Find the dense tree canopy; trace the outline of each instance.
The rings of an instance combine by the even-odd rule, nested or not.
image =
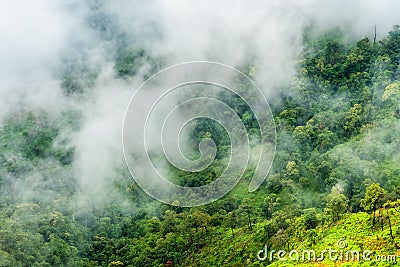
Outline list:
[[[247,188],[253,169],[249,167],[236,189],[223,198],[204,207],[184,208],[161,204],[148,197],[130,177],[127,170],[117,171],[110,192],[99,205],[89,199],[81,199],[76,174],[71,166],[75,155],[74,145],[61,133],[79,129],[81,117],[79,110],[69,110],[55,115],[41,110],[21,110],[6,118],[0,126],[0,266],[167,266],[242,266],[261,266],[254,256],[257,251],[247,249],[267,244],[277,250],[290,247],[290,240],[314,243],[322,234],[315,229],[331,227],[352,212],[363,218],[364,211],[373,213],[371,231],[375,231],[376,213],[386,205],[390,212],[388,217],[379,212],[382,226],[389,223],[393,242],[392,224],[398,201],[400,197],[400,134],[399,120],[400,82],[400,27],[395,25],[385,38],[377,42],[364,38],[354,42],[345,41],[345,35],[339,28],[316,35],[311,28],[304,32],[304,51],[298,66],[298,71],[289,87],[270,101],[277,129],[277,149],[272,170],[267,180],[256,193],[248,193]],[[214,138],[218,151],[216,161],[206,170],[194,174],[182,172],[171,165],[165,166],[176,182],[185,186],[200,186],[211,182],[222,173],[229,150],[229,136],[219,124],[207,119],[198,119],[190,135],[194,159],[198,156],[197,146],[203,138]],[[152,56],[147,50],[128,47],[122,36],[115,57],[114,70],[119,79],[128,79],[136,74],[146,65],[146,78],[164,65],[162,58]],[[98,74],[87,66],[70,66],[61,77],[61,85],[66,96],[72,98],[87,97]],[[252,111],[240,97],[219,92],[218,97],[236,111],[251,135],[255,138],[259,133],[259,126]],[[113,25],[100,16],[89,20],[92,26],[101,29],[105,39],[112,38],[113,30],[104,27]],[[251,62],[243,70],[256,79],[256,63]],[[223,240],[228,248],[212,246]],[[200,256],[204,251],[212,253],[205,259]],[[245,90],[246,84],[238,80],[238,86]],[[251,242],[246,239],[245,235],[255,237]]]

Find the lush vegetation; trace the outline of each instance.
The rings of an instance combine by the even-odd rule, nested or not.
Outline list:
[[[65,133],[79,131],[82,115],[79,110],[68,110],[53,115],[40,110],[21,110],[9,116],[0,125],[0,266],[164,266],[169,263],[175,266],[265,266],[272,262],[257,260],[257,253],[266,245],[273,250],[314,248],[317,252],[332,246],[340,239],[346,239],[350,249],[370,249],[376,254],[398,255],[400,243],[399,215],[400,205],[400,123],[400,27],[396,26],[380,42],[367,39],[349,42],[339,28],[320,34],[314,25],[304,30],[304,53],[298,63],[298,73],[291,84],[270,102],[277,128],[277,149],[272,171],[263,186],[254,193],[247,193],[250,169],[237,187],[225,197],[209,205],[190,209],[164,205],[148,197],[133,181],[124,167],[116,171],[112,189],[103,196],[104,201],[100,204],[89,199],[81,202],[79,186],[73,166],[74,150]],[[197,186],[212,181],[221,171],[229,141],[226,134],[220,126],[207,120],[199,120],[191,136],[195,147],[204,136],[214,138],[219,149],[216,163],[205,171],[192,175],[171,168],[171,173],[179,183],[188,186]],[[152,56],[143,49],[134,49],[127,46],[124,37],[119,36],[114,68],[118,78],[127,80],[140,72],[145,78],[161,68],[164,60]],[[61,85],[66,96],[76,99],[89,97],[98,73],[83,64],[70,66],[63,75]],[[246,104],[237,97],[220,94],[222,98],[239,114],[250,133],[258,134],[258,124]],[[112,27],[113,23],[103,21],[99,15],[96,20],[90,21],[94,27],[101,27],[105,39],[112,39],[115,32],[103,27]],[[256,67],[250,63],[241,69],[253,78],[257,79]],[[361,265],[390,266],[394,263],[374,262],[362,262]],[[285,265],[310,266],[311,262],[293,261]],[[283,266],[283,262],[275,260],[271,266]],[[330,261],[324,261],[323,266],[334,266]]]

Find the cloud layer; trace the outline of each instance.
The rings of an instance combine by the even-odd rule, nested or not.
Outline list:
[[[102,185],[113,176],[113,170],[121,164],[121,128],[124,111],[130,96],[142,81],[140,74],[127,82],[119,80],[113,71],[113,58],[119,39],[122,35],[129,47],[143,47],[152,54],[164,56],[167,65],[194,60],[209,60],[237,66],[252,62],[258,66],[257,78],[262,88],[270,95],[282,90],[282,84],[289,80],[295,71],[295,61],[302,52],[302,28],[313,20],[322,30],[334,27],[342,27],[353,37],[373,37],[373,28],[377,24],[378,38],[383,38],[393,25],[399,23],[396,10],[400,10],[400,1],[375,1],[371,0],[339,1],[319,1],[315,0],[295,1],[166,1],[159,0],[147,1],[122,0],[118,1],[53,1],[47,0],[21,1],[4,1],[0,3],[0,63],[0,120],[21,108],[38,108],[55,111],[73,107],[83,112],[84,118],[81,130],[71,137],[77,152],[74,166],[82,186],[90,190],[96,185]],[[78,100],[64,96],[60,88],[60,81],[66,68],[75,62],[80,62],[96,69],[99,74],[94,86],[86,98]],[[92,24],[90,18],[97,22]]]

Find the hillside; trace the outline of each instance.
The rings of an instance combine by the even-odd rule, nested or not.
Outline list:
[[[286,234],[281,235],[283,245],[280,249],[286,250],[286,254],[281,256],[284,260],[279,260],[277,251],[273,251],[273,261],[269,260],[273,246],[267,249],[267,259],[264,253],[266,244],[272,245],[266,238],[267,223],[263,222],[255,224],[251,233],[248,228],[235,229],[233,238],[230,231],[217,230],[206,246],[190,255],[184,262],[183,266],[305,266],[393,266],[398,264],[399,250],[399,212],[392,209],[387,211],[391,214],[392,231],[395,238],[391,239],[389,224],[386,215],[383,219],[383,231],[380,224],[372,228],[372,215],[362,212],[344,215],[342,219],[334,223],[319,226],[314,229],[306,229],[304,222],[305,217],[294,218]],[[309,260],[313,254],[308,254],[311,250],[315,251],[315,260]],[[293,251],[291,262],[289,254],[292,250],[297,251],[299,256]],[[329,249],[336,250],[329,256]],[[257,256],[260,250],[264,250],[260,254],[261,260]],[[326,254],[321,254],[323,250],[327,250]],[[302,253],[304,253],[304,261]]]
[[[375,26],[360,34],[363,19],[356,23],[338,23],[336,17],[346,15],[341,5],[331,24],[317,18],[319,4],[282,5],[238,6],[225,3],[229,12],[225,16],[218,5],[196,11],[182,2],[180,7],[158,1],[139,4],[133,1],[110,2],[94,0],[65,5],[41,3],[45,8],[32,12],[24,6],[27,21],[13,23],[20,30],[6,35],[10,38],[25,37],[4,47],[4,74],[0,74],[0,252],[0,267],[99,266],[147,267],[154,266],[394,266],[393,256],[400,257],[400,26],[394,25],[384,34]],[[194,83],[191,93],[178,92],[175,99],[164,103],[177,106],[180,124],[175,134],[163,136],[140,126],[143,121],[148,121],[149,113],[137,112],[130,117],[130,132],[165,138],[167,142],[177,141],[177,151],[192,163],[206,154],[210,164],[194,171],[178,166],[165,153],[163,143],[131,138],[133,149],[149,146],[146,155],[125,153],[124,129],[131,97],[137,93],[144,98],[134,104],[152,107],[164,100],[153,96],[154,91],[139,91],[148,79],[166,68],[190,60],[221,61],[242,75],[225,78],[232,82],[237,91],[226,90],[224,86]],[[183,188],[201,188],[218,180],[233,158],[233,150],[243,164],[247,150],[251,152],[233,190],[205,205],[184,205],[171,191],[149,175],[149,170],[157,169],[169,181]],[[278,260],[278,251],[315,251],[316,255],[339,246],[346,250],[365,252],[374,260],[346,261],[314,260]],[[265,136],[272,166],[265,180],[257,190],[249,193],[249,186],[257,170],[255,155],[261,151]],[[224,109],[212,108],[206,105],[174,102],[188,97],[213,99],[229,108]],[[216,119],[198,115],[187,121],[185,116],[196,109],[213,115],[228,114],[228,127]],[[144,190],[138,179],[142,173],[145,182],[171,200],[163,202]],[[242,92],[249,93],[250,101],[259,98],[269,103],[255,109],[242,96]],[[259,252],[266,247],[276,252],[273,260],[258,260]],[[153,129],[164,129],[167,111],[161,109]],[[368,12],[389,17],[394,7],[386,5]],[[230,143],[238,137],[245,139],[243,132],[248,134],[248,145],[235,147]],[[362,17],[370,20],[365,3],[357,3],[365,8],[353,9]],[[216,192],[194,191],[184,197],[191,199]],[[272,119],[261,124],[257,114],[268,114]],[[171,75],[166,82],[194,74],[188,71],[185,75]],[[227,174],[228,180],[241,172],[238,167]],[[259,94],[252,94],[254,85],[260,86]],[[53,24],[42,18],[42,11],[48,15],[48,21],[58,21]],[[182,37],[185,32],[194,38],[189,41]],[[236,119],[242,128],[230,127]],[[271,163],[263,158],[257,166]],[[129,165],[138,168],[133,176]],[[228,35],[216,25],[227,27]],[[236,18],[237,13],[245,14],[242,20]],[[143,165],[148,158],[152,165]],[[21,7],[11,5],[15,12]],[[199,29],[194,35],[193,24]]]

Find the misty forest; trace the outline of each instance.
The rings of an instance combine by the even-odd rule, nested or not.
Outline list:
[[[147,1],[41,1],[7,1],[0,3],[0,60],[0,245],[0,266],[319,266],[393,266],[397,264],[389,255],[400,257],[400,30],[399,3],[395,1],[299,1],[232,2],[224,1]],[[164,204],[150,197],[133,179],[125,163],[122,150],[121,135],[124,112],[134,91],[149,77],[166,67],[191,60],[209,60],[234,66],[257,83],[267,97],[276,126],[276,150],[271,170],[261,187],[251,193],[248,189],[254,168],[248,167],[236,187],[225,196],[209,204],[190,208]],[[217,153],[214,163],[204,170],[192,173],[164,164],[172,180],[182,186],[195,187],[213,182],[223,171],[229,152],[229,136],[219,124],[201,117],[194,122],[188,137],[195,158],[200,141],[209,137],[216,143]],[[259,251],[266,247],[273,251],[312,249],[317,252],[336,247],[339,240],[345,240],[347,250],[372,251],[371,260],[291,259],[259,258]],[[222,94],[218,95],[237,113],[249,133],[258,134],[259,126],[251,109],[238,97]],[[379,261],[374,255],[388,255]]]

